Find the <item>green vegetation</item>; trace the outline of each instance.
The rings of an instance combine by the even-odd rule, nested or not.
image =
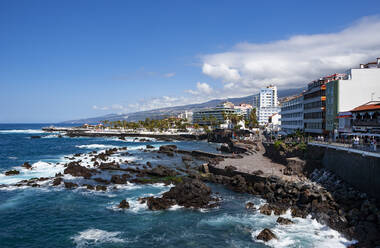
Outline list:
[[[182,130],[186,130],[187,127],[191,125],[192,124],[187,123],[187,120],[173,117],[169,117],[169,118],[159,120],[146,118],[144,121],[132,122],[128,122],[124,120],[123,121],[117,120],[119,121],[110,121],[106,120],[102,121],[103,124],[105,128],[120,129],[130,129],[135,130],[141,128],[142,128],[146,129],[150,131],[166,131],[171,128]]]
[[[282,141],[280,140],[278,140],[274,142],[274,146],[276,150],[279,150],[281,147],[282,146],[286,144]]]

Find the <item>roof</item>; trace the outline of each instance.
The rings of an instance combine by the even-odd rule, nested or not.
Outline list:
[[[380,101],[369,101],[371,102],[367,102],[367,103],[357,107],[351,110],[351,112],[369,111],[372,110],[380,110]]]

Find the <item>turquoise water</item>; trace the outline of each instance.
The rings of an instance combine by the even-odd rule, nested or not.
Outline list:
[[[166,211],[150,212],[145,205],[138,202],[136,198],[153,195],[158,196],[171,188],[162,184],[146,185],[126,184],[128,185],[117,185],[115,190],[110,188],[105,192],[90,191],[83,188],[68,190],[62,187],[51,187],[47,185],[39,188],[19,188],[11,186],[0,189],[0,247],[7,247],[268,247],[344,247],[348,242],[338,233],[310,219],[293,218],[295,225],[281,226],[276,223],[277,216],[266,216],[259,213],[245,210],[245,203],[251,201],[258,205],[265,204],[264,200],[251,195],[234,193],[218,185],[211,185],[213,192],[218,192],[222,200],[219,208],[207,210],[196,210],[186,209],[176,206]],[[163,155],[161,159],[154,158],[157,154],[144,152],[138,149],[148,144],[159,147],[160,145],[174,143],[152,141],[148,143],[134,142],[132,138],[125,141],[109,138],[59,138],[53,134],[40,133],[41,125],[9,125],[1,124],[0,129],[0,184],[12,184],[20,180],[39,176],[52,176],[64,168],[57,163],[64,162],[67,155],[105,149],[109,147],[126,146],[131,154],[127,159],[143,163],[150,160],[154,164],[164,164],[170,166],[180,165],[181,157],[170,158]],[[216,152],[217,144],[209,144],[205,142],[182,142],[174,142],[180,149],[209,151]],[[279,239],[266,243],[256,241],[255,236],[265,227],[272,229]],[[28,160],[34,167],[32,171],[21,170],[21,174],[13,177],[5,177],[4,172],[20,165]],[[127,199],[131,206],[129,210],[119,210],[116,206],[122,199]],[[30,135],[43,135],[42,139],[30,139]],[[68,180],[78,180],[69,177]],[[291,217],[287,212],[286,217]]]

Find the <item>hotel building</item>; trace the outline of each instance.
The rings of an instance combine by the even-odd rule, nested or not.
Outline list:
[[[259,94],[253,96],[253,107],[256,108],[256,112],[258,120],[259,126],[263,126],[267,125],[269,121],[269,117],[273,116],[275,114],[280,112],[279,104],[278,100],[277,91],[277,87],[272,85],[269,86],[260,90]]]

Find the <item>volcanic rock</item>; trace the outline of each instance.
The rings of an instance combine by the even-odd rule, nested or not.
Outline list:
[[[8,170],[10,171],[6,171],[5,174],[7,176],[11,176],[20,174],[21,173],[17,170]]]
[[[173,177],[179,174],[174,170],[161,165],[158,165],[158,166],[154,168],[145,172],[149,175],[161,177]]]
[[[77,184],[70,182],[64,182],[65,188],[72,189],[72,188],[76,188],[79,186]]]
[[[32,169],[32,167],[29,162],[26,162],[22,165],[21,166],[27,169]]]
[[[64,174],[69,174],[73,176],[79,177],[80,176],[84,177],[86,179],[90,179],[93,173],[97,173],[97,170],[93,169],[89,169],[85,167],[81,166],[80,166],[78,162],[71,162],[66,166],[68,167],[64,170]]]
[[[280,217],[279,216],[276,222],[282,225],[287,225],[295,223],[291,220],[286,218]]]
[[[262,240],[266,242],[270,240],[275,238],[276,239],[277,239],[276,235],[269,229],[265,228],[266,229],[262,230],[256,238],[259,240]]]
[[[119,208],[126,209],[130,208],[130,206],[128,202],[124,199],[125,200],[122,200],[118,206]]]
[[[61,177],[58,177],[54,179],[52,184],[53,186],[57,186],[60,185],[63,180]]]
[[[246,202],[245,208],[248,210],[256,210],[255,205],[254,207],[254,203],[250,202],[248,202],[247,204]]]

